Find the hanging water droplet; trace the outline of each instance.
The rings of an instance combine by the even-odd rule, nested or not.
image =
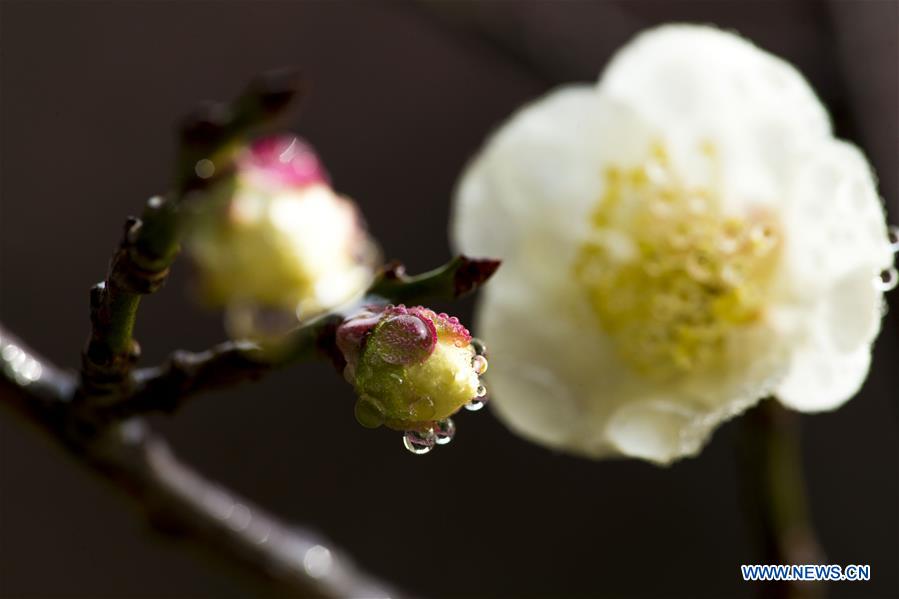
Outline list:
[[[436,440],[436,436],[433,430],[430,428],[424,431],[411,430],[404,433],[403,442],[405,448],[412,453],[418,455],[424,455],[432,450]]]
[[[464,406],[466,410],[472,411],[476,411],[481,410],[484,406],[486,402],[481,399],[477,398],[470,401]]]
[[[354,409],[354,414],[356,419],[363,427],[370,428],[376,428],[382,425],[384,421],[384,415],[382,410],[378,405],[375,400],[366,396],[362,396],[355,404]]]
[[[895,225],[890,225],[888,228],[888,239],[890,248],[894,253],[899,252],[899,226]]]
[[[480,384],[477,389],[476,392],[478,398],[482,398],[486,396],[487,392],[486,386],[482,384]]]
[[[891,267],[879,273],[881,274],[877,278],[876,276],[874,283],[876,288],[880,291],[886,292],[894,289],[899,283],[899,273],[895,267]]]
[[[436,422],[434,430],[435,434],[435,443],[439,445],[445,445],[451,442],[456,432],[456,428],[452,419],[448,418],[444,420]]]
[[[486,356],[487,352],[487,348],[483,341],[477,338],[471,338],[471,344],[476,354],[482,356]]]
[[[484,374],[487,370],[488,366],[488,362],[486,358],[482,355],[476,355],[472,360],[472,366],[474,370],[479,376]]]

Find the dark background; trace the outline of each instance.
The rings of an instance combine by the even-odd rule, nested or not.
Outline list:
[[[899,213],[899,81],[899,3],[888,0],[864,2],[678,2],[433,4],[214,2],[2,2],[0,85],[0,320],[51,359],[74,369],[88,329],[88,288],[101,278],[126,216],[167,186],[173,157],[172,123],[198,100],[229,98],[256,72],[283,64],[303,67],[314,88],[293,125],[319,148],[338,188],[359,201],[387,256],[404,259],[412,272],[432,267],[449,257],[445,226],[454,179],[488,132],[515,108],[560,82],[594,79],[612,51],[642,27],[668,20],[710,22],[734,29],[799,66],[832,110],[838,134],[859,143],[872,159],[894,221]],[[419,596],[581,595],[714,597],[751,595],[754,587],[739,580],[739,564],[761,560],[741,519],[734,453],[739,420],[722,427],[701,455],[666,469],[631,461],[592,462],[554,454],[511,435],[487,412],[459,415],[459,433],[451,447],[420,458],[405,453],[397,433],[364,430],[353,421],[351,389],[325,363],[297,366],[254,385],[202,398],[158,424],[188,462],[286,518],[310,525],[352,552],[363,566]],[[7,596],[240,596],[249,592],[243,580],[157,536],[126,502],[7,411],[0,411],[0,594]],[[835,413],[802,417],[804,455],[816,526],[830,562],[872,564],[871,582],[833,584],[835,597],[899,597],[899,463],[897,391],[897,300],[895,294],[863,393]],[[179,262],[166,289],[143,303],[137,330],[147,365],[177,348],[201,349],[223,338],[218,315],[202,312],[190,302],[187,268]],[[452,311],[470,319],[470,300]]]

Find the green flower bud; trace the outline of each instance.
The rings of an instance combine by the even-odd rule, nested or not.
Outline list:
[[[407,308],[401,305],[372,310],[367,310],[344,322],[337,330],[337,344],[346,361],[344,375],[356,390],[358,398],[355,408],[356,419],[364,426],[373,428],[384,425],[392,429],[406,431],[405,444],[413,453],[426,453],[433,445],[449,442],[455,429],[450,417],[465,406],[475,410],[482,405],[486,391],[480,381],[480,376],[487,368],[486,358],[478,352],[469,332],[457,319],[422,307]]]

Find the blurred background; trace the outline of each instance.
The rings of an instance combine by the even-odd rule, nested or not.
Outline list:
[[[670,20],[712,23],[737,31],[798,66],[831,109],[837,134],[862,146],[875,167],[894,223],[899,217],[899,3],[894,0],[843,2],[519,2],[515,3],[311,2],[31,2],[2,0],[0,18],[0,320],[43,355],[73,369],[88,331],[88,288],[101,279],[125,218],[170,182],[176,119],[201,99],[229,99],[257,72],[283,65],[301,66],[312,88],[292,126],[319,148],[338,190],[358,200],[387,256],[404,260],[412,272],[434,267],[449,257],[446,227],[453,181],[492,128],[517,107],[562,82],[594,80],[614,50],[642,28]],[[756,589],[740,580],[738,565],[762,560],[741,517],[734,448],[740,420],[722,426],[700,456],[666,469],[631,461],[592,462],[553,453],[511,435],[488,411],[461,414],[453,446],[420,458],[405,452],[398,433],[365,430],[354,422],[352,389],[324,362],[290,368],[256,384],[198,399],[174,416],[154,419],[184,460],[281,516],[316,529],[351,552],[362,566],[417,596],[751,596]],[[0,409],[0,595],[11,597],[238,597],[252,592],[243,579],[157,535],[130,504],[9,412]],[[860,395],[837,412],[802,417],[804,459],[815,525],[830,563],[871,564],[871,582],[831,584],[832,597],[899,597],[899,373],[899,296],[894,292],[869,379]],[[136,333],[147,365],[161,361],[173,348],[201,349],[224,338],[219,317],[191,304],[187,266],[179,261],[165,290],[143,302]],[[451,311],[470,321],[471,299]]]

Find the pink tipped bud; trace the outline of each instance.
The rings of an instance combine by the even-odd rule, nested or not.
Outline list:
[[[242,155],[238,161],[238,169],[242,174],[280,185],[298,187],[318,183],[329,184],[329,178],[320,160],[312,147],[296,135],[283,134],[259,139],[253,142]]]
[[[298,137],[286,134],[257,140],[240,153],[233,178],[207,190],[206,195],[191,203],[192,220],[184,242],[196,265],[202,294],[209,304],[226,307],[229,332],[237,337],[262,337],[282,333],[296,325],[298,319],[305,320],[357,299],[370,286],[379,257],[377,246],[366,230],[361,214],[352,200],[336,193],[327,182],[327,175],[313,149]]]
[[[359,397],[355,415],[363,425],[372,427],[384,424],[391,428],[410,431],[436,430],[448,426],[446,419],[463,407],[479,403],[484,393],[479,377],[486,369],[486,358],[478,354],[469,332],[457,319],[420,306],[410,308],[401,305],[366,309],[343,323],[337,330],[337,345],[347,362],[344,375],[355,388]]]

